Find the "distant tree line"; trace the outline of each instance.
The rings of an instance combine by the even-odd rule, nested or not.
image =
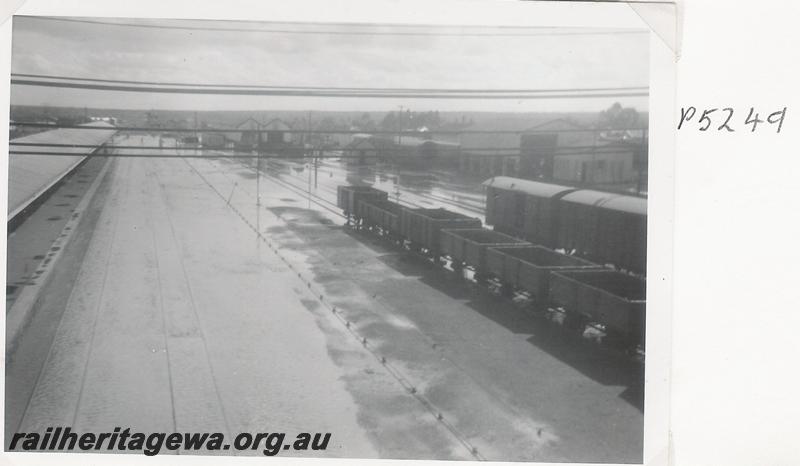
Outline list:
[[[607,109],[600,112],[597,125],[599,129],[615,130],[619,130],[635,128],[639,127],[639,113],[632,107],[624,107],[617,102]]]

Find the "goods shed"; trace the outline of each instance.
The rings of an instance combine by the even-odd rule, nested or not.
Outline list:
[[[375,144],[369,139],[355,139],[348,144],[343,148],[344,162],[347,165],[364,165],[377,163],[378,155],[378,150]]]
[[[10,154],[9,161],[8,219],[9,222],[23,212],[89,156],[98,152],[116,132],[115,126],[103,121],[97,121],[80,126],[101,127],[106,129],[63,128],[47,131],[11,140],[11,150],[17,152],[30,152],[35,154]],[[90,147],[75,147],[63,146],[51,147],[26,144],[63,144]],[[43,155],[47,152],[57,153],[58,155]],[[61,155],[66,153],[75,155]],[[27,145],[16,145],[20,143]]]
[[[428,139],[410,136],[395,137],[390,147],[389,156],[390,160],[397,163],[408,163],[427,166],[433,162],[448,164],[457,165],[460,152],[460,144],[452,142]]]

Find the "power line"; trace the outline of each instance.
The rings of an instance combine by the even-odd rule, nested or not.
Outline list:
[[[480,154],[470,153],[468,148],[455,155],[403,155],[413,151],[405,150],[396,148],[375,150],[376,155],[349,155],[345,154],[311,155],[304,153],[303,148],[298,147],[287,150],[288,154],[278,154],[279,150],[268,153],[254,154],[250,152],[228,153],[210,153],[205,149],[177,148],[163,148],[163,150],[194,152],[187,154],[139,153],[95,153],[91,154],[70,152],[22,150],[10,150],[8,155],[68,157],[85,156],[116,158],[206,158],[263,159],[291,159],[301,160],[305,158],[324,159],[380,159],[395,156],[410,159],[454,159],[472,156],[486,158],[524,157],[525,153],[517,149],[501,149],[510,152],[509,154]],[[619,148],[604,148],[599,147],[595,151],[555,151],[549,155],[557,156],[572,155],[611,154],[622,153]],[[343,150],[340,152],[356,152],[353,150]],[[113,146],[107,149],[118,149]]]
[[[231,158],[254,159],[260,158],[267,159],[293,159],[302,160],[304,156],[270,154],[252,154],[248,153],[232,154],[214,154],[204,153],[182,154],[156,154],[134,153],[105,153],[85,154],[68,152],[32,151],[9,151],[9,155],[49,156],[58,157],[82,157],[86,156],[110,158],[206,158],[210,159],[217,158]],[[357,156],[340,156],[315,156],[314,158],[357,158]],[[199,150],[180,148],[177,150],[193,151],[198,152]],[[379,158],[376,156],[372,156],[364,158]],[[312,158],[311,156],[305,156],[305,158]]]
[[[513,93],[505,94],[483,93],[404,93],[379,91],[373,92],[326,91],[306,90],[266,89],[214,88],[187,87],[179,88],[160,87],[151,85],[96,84],[68,82],[22,79],[12,77],[11,84],[43,87],[66,88],[126,92],[181,94],[206,95],[230,95],[318,97],[363,98],[410,98],[433,99],[486,99],[490,100],[501,99],[526,100],[535,99],[602,98],[616,97],[643,97],[650,94],[646,92],[638,91],[632,92],[568,93],[546,94],[525,94]]]
[[[559,146],[551,149],[556,152],[568,152],[572,154],[579,154],[586,153],[581,151],[596,151],[600,153],[605,152],[618,151],[621,147],[612,145],[581,145],[579,146]],[[104,148],[117,150],[122,149],[147,150],[188,150],[219,151],[222,149],[206,148],[189,148],[185,147],[126,145],[105,145]],[[13,146],[29,147],[78,148],[98,149],[98,145],[84,144],[48,143],[26,142],[16,142],[12,140],[8,143]],[[526,152],[519,147],[467,147],[453,146],[451,151],[459,151],[468,155],[481,155],[479,154],[469,154],[470,151],[495,151]],[[400,146],[394,143],[392,147],[369,149],[367,150],[381,153],[404,152],[416,146]],[[365,150],[358,148],[325,148],[315,147],[309,150],[328,152],[359,152]],[[14,153],[24,154],[31,153],[26,151],[15,151]],[[305,150],[299,146],[293,146],[294,150]],[[225,156],[225,154],[216,154],[220,156]],[[540,148],[544,151],[548,148]],[[335,158],[340,156],[331,156]]]
[[[468,93],[542,93],[565,92],[590,92],[613,91],[648,91],[648,86],[599,87],[595,88],[567,88],[545,89],[491,89],[457,88],[450,89],[434,88],[376,88],[321,86],[291,86],[269,85],[219,84],[203,84],[148,81],[138,81],[90,78],[60,76],[19,73],[11,73],[12,78],[26,78],[75,81],[120,84],[172,86],[207,88],[222,88],[260,90],[323,90],[357,92],[361,91],[368,92],[403,92]]]
[[[166,127],[100,126],[72,125],[56,125],[48,123],[15,121],[13,125],[18,126],[60,129],[103,130],[107,131],[111,130],[133,132],[162,133],[192,133],[196,132],[207,133],[241,133],[245,132],[264,133],[268,131],[264,129],[253,130],[249,129],[225,128],[202,128],[198,129],[188,128]],[[532,128],[519,130],[432,130],[425,131],[415,130],[404,130],[402,135],[439,135],[443,134],[456,135],[483,134],[516,134],[557,133],[587,133],[609,131],[642,131],[647,132],[649,128],[643,127],[639,128],[635,127],[621,130],[611,130],[590,128],[582,129],[561,129],[556,131]],[[306,134],[358,134],[381,135],[397,135],[397,130],[302,130],[288,129],[280,131],[289,134],[301,133]]]
[[[441,28],[484,29],[515,30],[565,29],[580,30],[587,28],[576,26],[567,26],[561,27],[557,26],[513,25],[502,24],[498,25],[460,25],[436,23],[424,24],[398,23],[384,22],[378,23],[356,22],[343,22],[339,21],[333,22],[306,21],[254,20],[232,19],[204,19],[200,18],[186,19],[178,18],[171,21],[188,21],[212,23],[223,22],[243,24],[270,25],[334,26],[339,27],[381,27],[414,28],[434,27]],[[76,21],[89,21],[114,24],[120,23],[106,21],[100,21],[96,19],[87,20],[75,17],[16,15],[29,19]],[[641,0],[652,4],[655,0]],[[627,3],[636,3],[632,0],[626,0]],[[618,30],[627,31],[632,31],[628,28]],[[593,2],[602,0],[588,0]],[[550,0],[554,2],[563,0]],[[619,0],[607,0],[616,2]]]
[[[650,31],[642,30],[584,31],[561,31],[542,33],[505,32],[495,33],[423,31],[388,31],[384,29],[376,31],[352,30],[327,30],[273,29],[218,27],[166,25],[135,23],[129,23],[54,17],[25,16],[32,19],[51,21],[108,26],[136,28],[193,31],[262,33],[313,35],[325,34],[332,35],[363,35],[386,36],[424,36],[479,37],[522,37],[545,36],[586,36],[632,34],[646,34]],[[473,28],[482,26],[455,26],[439,25],[435,28]],[[394,27],[398,25],[361,25],[368,27]],[[403,27],[432,27],[425,25],[403,25]],[[354,27],[356,23],[351,23],[346,27]],[[297,23],[282,23],[286,24],[299,24]],[[524,26],[519,29],[526,29]]]

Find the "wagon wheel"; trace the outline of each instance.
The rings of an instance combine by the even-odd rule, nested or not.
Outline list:
[[[637,339],[631,335],[622,333],[618,331],[610,330],[603,342],[610,348],[623,352],[628,356],[635,357],[641,352],[643,353],[643,347]]]
[[[500,288],[501,297],[502,296],[509,299],[514,297],[515,291],[514,286],[511,284],[507,282],[502,282]]]
[[[564,328],[565,328],[571,331],[575,331],[579,334],[582,334],[588,324],[589,320],[585,315],[577,313],[568,313],[564,322]]]

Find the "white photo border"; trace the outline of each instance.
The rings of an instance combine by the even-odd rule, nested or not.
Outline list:
[[[137,18],[200,19],[329,23],[365,23],[438,25],[587,27],[596,28],[643,28],[648,26],[629,4],[622,2],[575,2],[559,1],[523,2],[495,0],[405,0],[401,2],[384,0],[317,0],[267,1],[227,0],[223,2],[140,0],[135,2],[119,0],[28,0],[14,5],[1,6],[4,21],[0,26],[1,47],[0,70],[4,76],[10,77],[12,28],[10,15]],[[671,343],[675,136],[673,126],[675,107],[675,53],[652,29],[650,39],[650,71],[648,209],[648,233],[647,346],[645,374],[644,442],[644,464],[668,464]],[[117,464],[217,464],[222,460],[227,464],[253,464],[254,458],[163,456],[149,458],[127,455],[103,455],[102,461]],[[2,453],[3,458],[15,464],[84,464],[87,458],[81,454]],[[397,460],[261,458],[266,461],[303,465],[396,464]],[[3,129],[0,136],[3,158],[0,164],[0,198],[3,206],[7,204],[9,112],[0,112]],[[10,108],[10,83],[5,79],[0,94],[0,108]],[[416,460],[407,464],[421,465],[438,463]],[[4,237],[1,258],[5,262],[6,246]]]

